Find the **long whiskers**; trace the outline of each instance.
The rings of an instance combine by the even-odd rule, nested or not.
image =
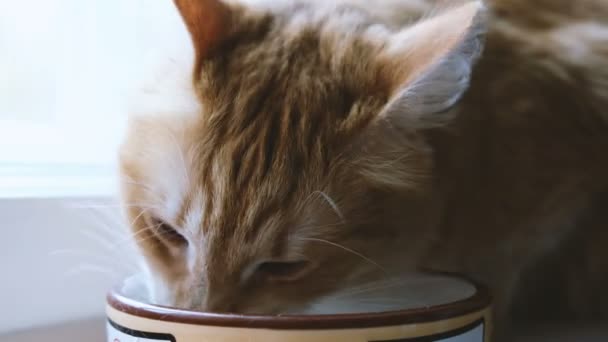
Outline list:
[[[148,191],[153,194],[157,194],[154,190],[150,185],[137,181],[130,177],[126,176],[122,176],[119,180],[119,182],[123,183],[137,186]]]
[[[300,240],[307,241],[319,242],[327,244],[341,249],[347,252],[357,256],[364,260],[370,264],[376,267],[386,274],[388,274],[387,270],[379,264],[361,253],[349,248],[337,243],[323,239],[318,238],[302,237],[304,238],[299,238]]]
[[[408,279],[388,279],[369,283],[362,286],[352,288],[346,291],[341,292],[336,295],[332,296],[333,299],[339,299],[351,297],[371,292],[378,291],[400,286],[407,283]]]
[[[137,244],[146,241],[155,237],[154,233],[155,233],[153,229],[158,229],[161,224],[152,225],[146,226],[142,228],[136,232],[131,234],[127,234],[127,236],[120,240],[115,243],[111,244],[110,248],[113,250],[123,247],[130,244],[136,245]],[[137,238],[149,232],[153,232],[150,236],[140,239]]]
[[[67,277],[71,277],[87,272],[102,274],[113,278],[117,278],[121,275],[117,272],[112,270],[112,269],[96,265],[88,264],[82,264],[66,272],[65,275]]]
[[[120,204],[122,203],[110,204],[101,204],[97,203],[85,204],[77,204],[71,205],[71,209],[108,209],[119,208],[117,209],[124,208],[138,208],[151,209],[159,209],[160,207],[154,204],[141,202],[142,203],[133,202],[129,203]]]
[[[125,249],[118,249],[115,241],[129,235],[127,229],[116,229],[125,227],[122,219],[120,219],[121,215],[108,211],[96,208],[86,212],[91,222],[91,229],[76,230],[76,232],[89,238],[105,250],[105,254],[97,254],[90,252],[65,249],[61,249],[49,252],[51,256],[70,255],[88,257],[93,259],[97,262],[104,262],[110,264],[122,266],[127,266],[131,269],[138,269],[137,263],[132,258],[125,258],[126,254],[136,257],[135,248],[129,248],[125,254]],[[79,217],[84,214],[78,211]],[[135,247],[133,245],[128,247]]]
[[[88,251],[78,250],[64,249],[62,250],[56,250],[48,254],[52,257],[63,256],[67,256],[76,257],[80,259],[82,257],[90,258],[94,261],[106,264],[111,264],[118,261],[123,261],[121,260],[116,260],[119,258],[113,258],[108,256],[96,254]],[[135,264],[125,263],[120,264],[127,269],[128,267],[128,271],[133,272],[137,271],[137,268]]]

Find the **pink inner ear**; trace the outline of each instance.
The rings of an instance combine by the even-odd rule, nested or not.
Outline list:
[[[177,7],[191,35],[194,46],[197,56],[197,60],[207,57],[210,51],[215,47],[225,38],[230,27],[231,15],[231,9],[220,0],[174,0]]]

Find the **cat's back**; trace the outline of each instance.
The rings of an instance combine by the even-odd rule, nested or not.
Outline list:
[[[608,147],[608,1],[590,0],[571,2],[564,0],[539,1],[491,0],[484,51],[473,71],[470,87],[461,102],[455,126],[463,133],[461,144],[447,143],[443,147],[459,158],[474,158],[483,162],[483,169],[491,194],[502,193],[506,201],[520,204],[522,212],[544,201],[543,197],[575,186],[581,193],[603,191],[608,187],[608,159],[605,154]]]
[[[508,111],[510,119],[537,120],[550,133],[550,123],[561,120],[579,123],[586,130],[599,130],[604,137],[608,131],[608,0],[586,0],[573,2],[564,0],[529,1],[517,0],[488,0],[489,15],[484,53],[474,72],[469,98],[488,103],[488,107]]]
[[[534,1],[522,0],[486,0],[485,2],[492,8],[497,17],[508,20],[516,26],[525,27],[532,29],[548,29],[570,24],[576,22],[588,22],[592,21],[605,24],[608,24],[608,2],[604,0],[582,0],[578,1],[562,0],[538,0]]]
[[[608,191],[608,77],[608,16],[598,16],[579,6],[593,5],[608,15],[608,1],[589,0],[573,3],[560,0],[530,2],[515,0],[488,0],[490,8],[484,52],[474,68],[469,88],[456,109],[457,114],[447,135],[441,131],[433,145],[442,166],[438,171],[455,197],[456,211],[476,213],[462,219],[475,218],[475,222],[454,223],[455,227],[469,226],[475,233],[489,226],[497,226],[495,237],[500,234],[529,237],[528,227],[521,222],[533,222],[538,232],[554,228],[556,222],[565,222],[579,215],[596,194]],[[553,231],[550,236],[562,236]]]

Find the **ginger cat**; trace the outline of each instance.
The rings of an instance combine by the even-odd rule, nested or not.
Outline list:
[[[180,35],[184,48],[150,96],[161,104],[135,116],[121,153],[124,202],[148,269],[154,302],[199,310],[273,314],[304,311],[316,300],[355,286],[409,274],[423,268],[463,273],[489,286],[495,299],[497,335],[506,339],[512,323],[513,302],[534,297],[548,284],[569,284],[560,300],[577,313],[592,317],[607,311],[608,299],[600,284],[608,282],[608,226],[608,2],[600,0],[565,1],[494,0],[489,2],[400,0],[370,1],[268,1],[174,0],[191,39]]]

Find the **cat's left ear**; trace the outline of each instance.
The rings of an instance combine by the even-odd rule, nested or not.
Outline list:
[[[438,15],[426,19],[393,35],[390,39],[381,57],[384,75],[388,78],[391,91],[391,99],[380,115],[411,125],[423,126],[445,121],[444,113],[459,100],[468,87],[473,65],[482,51],[482,39],[485,23],[485,9],[481,1],[472,1],[444,11]]]
[[[178,9],[191,36],[198,60],[206,58],[219,44],[226,39],[229,34],[234,23],[234,14],[232,8],[221,0],[173,0]]]

